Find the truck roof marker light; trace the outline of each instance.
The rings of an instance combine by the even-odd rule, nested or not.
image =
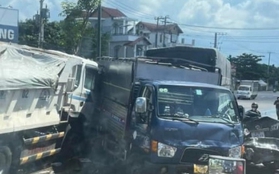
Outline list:
[[[156,152],[157,154],[158,146],[158,142],[153,140],[151,142],[151,150],[152,152]]]

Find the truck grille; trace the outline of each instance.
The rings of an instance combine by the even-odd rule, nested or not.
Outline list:
[[[207,164],[208,162],[208,155],[221,155],[218,152],[210,150],[203,149],[187,148],[184,152],[181,159],[181,162],[186,163],[203,164]]]

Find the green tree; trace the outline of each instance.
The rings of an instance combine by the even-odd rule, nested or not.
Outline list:
[[[33,46],[33,47],[37,47],[38,45],[38,33],[39,29],[36,24],[34,20],[30,19],[27,19],[27,20],[19,22],[19,44]]]
[[[62,6],[63,10],[61,14],[60,15],[64,17],[65,17],[63,28],[64,28],[66,39],[65,37],[65,42],[67,42],[68,43],[67,52],[76,54],[78,53],[83,41],[85,36],[87,37],[88,35],[92,34],[92,26],[90,22],[89,23],[89,18],[92,14],[97,8],[99,3],[100,3],[100,0],[80,0],[76,3],[74,3],[66,1],[62,2]]]
[[[263,68],[260,64],[259,62],[262,60],[259,55],[258,57],[257,55],[243,53],[243,54],[239,56],[233,57],[230,56],[228,59],[233,63],[235,64],[236,68],[236,78],[244,80],[258,80],[264,77],[265,73],[265,72]]]
[[[61,26],[61,22],[46,22],[44,26],[44,41],[43,48],[48,49],[52,49],[64,51],[64,44],[63,40],[64,36],[64,33]],[[19,44],[32,46],[37,48],[38,44],[38,39],[39,27],[34,20],[30,19],[27,19],[27,20],[19,22]]]

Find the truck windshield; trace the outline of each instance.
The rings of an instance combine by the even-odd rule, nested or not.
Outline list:
[[[249,87],[245,86],[241,86],[237,89],[240,90],[245,91],[249,91]]]
[[[213,122],[231,123],[238,122],[237,114],[236,110],[237,110],[236,104],[233,96],[230,91],[226,90],[212,88],[200,87],[175,86],[171,85],[161,85],[157,87],[158,91],[157,93],[158,109],[158,116],[162,118],[183,117],[189,118],[196,121]]]

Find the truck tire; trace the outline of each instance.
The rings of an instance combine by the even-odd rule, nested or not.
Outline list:
[[[131,155],[128,160],[128,164],[125,166],[127,166],[126,170],[126,174],[139,174],[146,173],[143,171],[144,167],[144,161],[142,157],[140,155],[136,154],[131,154]]]
[[[12,153],[9,147],[5,146],[0,146],[0,173],[3,174],[8,174],[11,166],[12,160]]]

